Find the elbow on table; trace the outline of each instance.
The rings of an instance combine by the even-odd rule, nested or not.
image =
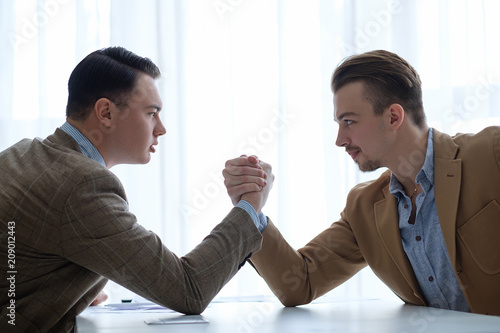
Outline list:
[[[309,304],[311,302],[304,302],[290,301],[286,301],[280,300],[281,303],[286,307],[295,307],[297,306]]]
[[[288,295],[280,294],[282,295],[277,295],[278,298],[281,303],[286,307],[294,307],[302,305],[309,304],[312,300],[312,298],[296,297],[298,296],[292,295]]]
[[[202,313],[208,306],[210,302],[196,301],[190,301],[192,302],[187,302],[181,306],[172,310],[182,313],[186,315],[198,315]]]

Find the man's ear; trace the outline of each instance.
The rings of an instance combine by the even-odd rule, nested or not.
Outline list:
[[[99,98],[94,105],[94,114],[95,112],[97,118],[101,124],[107,128],[110,128],[112,125],[112,114],[111,110],[114,106],[112,102],[109,99],[105,98]]]
[[[390,118],[390,126],[395,130],[399,128],[402,124],[404,120],[405,116],[405,113],[403,107],[399,104],[393,104],[388,107]]]

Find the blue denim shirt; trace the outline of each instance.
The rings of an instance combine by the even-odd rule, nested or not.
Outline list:
[[[434,188],[434,166],[433,133],[431,128],[428,135],[428,141],[424,164],[421,170],[417,175],[416,180],[423,190],[416,198],[416,215],[414,224],[408,223],[412,209],[412,203],[398,179],[392,173],[390,183],[389,190],[398,200],[399,227],[402,239],[403,247],[412,266],[421,290],[428,305],[432,307],[469,312],[470,310],[452,267],[442,233],[436,207]]]

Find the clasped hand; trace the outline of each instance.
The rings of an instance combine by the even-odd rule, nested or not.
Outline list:
[[[250,203],[259,215],[266,202],[274,181],[274,177],[271,165],[259,160],[257,156],[251,156],[241,155],[240,157],[233,159],[227,161],[223,170],[224,182],[233,205],[237,205],[240,200],[244,200]]]

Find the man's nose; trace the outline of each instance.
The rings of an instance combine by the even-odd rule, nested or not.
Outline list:
[[[335,144],[340,147],[343,147],[348,145],[349,141],[344,132],[339,128],[336,141]]]
[[[158,119],[158,122],[156,126],[153,134],[156,136],[160,136],[166,134],[166,129],[163,125],[161,119]]]

